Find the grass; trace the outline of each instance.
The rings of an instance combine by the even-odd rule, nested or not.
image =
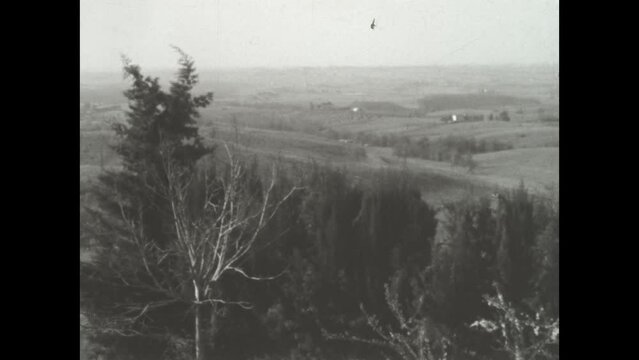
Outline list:
[[[314,135],[301,133],[293,133],[286,131],[280,131],[264,129],[245,128],[238,131],[237,142],[241,145],[260,153],[276,154],[303,159],[308,159],[313,158],[319,160],[326,160],[338,162],[345,161],[351,161],[357,159],[356,153],[360,147],[353,144],[344,144],[328,139]],[[232,128],[225,126],[214,127],[215,131],[215,139],[219,141],[224,140],[230,142],[235,142],[235,134]]]
[[[485,121],[483,122],[474,122],[450,124],[445,124],[437,123],[417,129],[412,129],[404,133],[416,138],[426,136],[433,139],[453,135],[461,135],[469,137],[474,137],[479,140],[483,139],[488,140],[498,140],[510,143],[516,148],[541,147],[558,146],[559,138],[559,129],[556,125],[537,122],[534,123],[493,121]]]
[[[547,186],[559,184],[559,148],[555,147],[549,148],[538,147],[540,148],[515,149],[491,153],[481,154],[476,155],[474,159],[480,164],[476,172],[480,178],[489,179],[502,186],[512,187],[517,185],[520,180],[523,180],[527,186],[542,190]]]

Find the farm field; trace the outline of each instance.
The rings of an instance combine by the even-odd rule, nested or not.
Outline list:
[[[559,179],[559,147],[535,147],[537,148],[516,149],[484,154],[479,154],[476,158],[480,165],[476,172],[479,178],[491,178],[497,183],[503,182],[503,186],[517,186],[513,181],[519,179],[524,180],[526,184],[541,191],[547,187],[552,186],[557,186]]]
[[[444,185],[434,186],[424,179],[424,195],[439,201],[461,194],[470,188],[483,189],[483,193],[497,187],[513,187],[522,181],[535,192],[558,183],[559,130],[558,119],[558,85],[552,67],[435,67],[375,69],[345,68],[254,69],[250,70],[202,71],[199,91],[210,90],[215,92],[215,103],[202,111],[199,121],[200,132],[209,142],[237,142],[244,150],[257,154],[299,162],[318,161],[347,169],[354,174],[386,169],[403,169],[416,175],[436,177]],[[81,179],[90,180],[104,167],[117,166],[118,160],[108,146],[114,141],[109,124],[122,119],[124,114],[113,107],[125,108],[124,96],[120,95],[126,84],[116,78],[117,74],[83,74],[81,78],[81,102],[88,111],[81,112]],[[414,158],[403,159],[393,155],[393,149],[354,142],[348,139],[359,134],[380,136],[389,135],[402,136],[416,141],[425,137],[432,141],[452,136],[502,142],[511,145],[511,150],[478,154],[472,156],[478,167],[471,173],[450,163]],[[451,114],[482,114],[484,121],[444,123],[440,119]],[[508,112],[511,121],[488,120],[491,113],[495,118],[502,111]],[[436,111],[426,111],[424,103]],[[167,79],[170,73],[157,75]]]

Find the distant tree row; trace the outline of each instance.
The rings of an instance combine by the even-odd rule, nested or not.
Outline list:
[[[401,141],[397,141],[393,147],[395,155],[402,157],[414,157],[438,161],[445,161],[455,163],[461,156],[506,150],[513,148],[511,144],[496,140],[490,140],[482,139],[478,141],[474,138],[454,135],[438,138],[431,140],[427,137],[414,141],[407,137],[402,138]]]
[[[474,122],[483,121],[487,118],[484,114],[472,115],[465,114],[461,115],[455,115],[455,118],[453,117],[454,115],[448,115],[441,118],[440,120],[445,123],[449,123],[454,122],[458,123],[463,122]],[[492,112],[487,117],[489,121],[497,120],[502,121],[511,121],[508,111],[504,110],[505,111],[501,111],[496,117]],[[523,113],[523,109],[522,112],[516,112],[519,114]]]
[[[504,95],[494,94],[434,94],[419,100],[418,104],[420,108],[427,112],[443,111],[453,109],[470,109],[505,106],[539,105],[539,101],[531,98],[521,98]]]

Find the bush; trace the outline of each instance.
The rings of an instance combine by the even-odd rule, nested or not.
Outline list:
[[[360,307],[369,328],[376,335],[372,337],[364,337],[352,335],[348,333],[332,334],[325,330],[323,332],[327,339],[359,342],[377,346],[380,350],[393,352],[404,360],[445,360],[450,358],[451,340],[446,337],[437,326],[417,312],[411,311],[407,317],[400,303],[397,282],[392,282],[385,285],[385,298],[388,307],[393,316],[394,326],[384,326],[375,315],[368,314],[365,310],[363,305]],[[421,307],[424,297],[420,297],[416,306],[417,310]]]
[[[510,117],[508,112],[506,111],[502,111],[499,115],[499,120],[504,121],[510,121]]]
[[[518,309],[506,300],[496,284],[496,296],[484,296],[487,305],[492,309],[495,315],[492,320],[482,319],[470,324],[471,328],[477,328],[494,335],[498,342],[501,350],[508,354],[509,359],[517,360],[530,359],[558,359],[559,331],[559,319],[549,318],[542,307],[536,311]]]

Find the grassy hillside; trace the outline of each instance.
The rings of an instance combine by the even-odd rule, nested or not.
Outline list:
[[[459,195],[470,188],[488,189],[494,186],[517,185],[520,178],[532,184],[541,184],[558,178],[558,158],[559,132],[556,69],[549,67],[408,67],[368,69],[331,67],[320,68],[207,70],[203,63],[198,91],[215,91],[215,102],[201,112],[200,133],[210,141],[238,141],[242,149],[250,153],[269,158],[280,158],[296,162],[314,160],[344,167],[357,176],[371,176],[371,171],[406,168],[417,176],[422,176],[425,190],[442,198]],[[391,148],[377,148],[345,142],[359,134],[406,136],[416,141],[424,137],[434,141],[447,136],[473,137],[477,140],[498,141],[512,145],[514,150],[474,155],[478,166],[474,174],[446,163],[417,159],[402,160],[393,156]],[[82,179],[90,179],[104,167],[118,166],[118,161],[108,145],[113,139],[108,123],[122,119],[123,112],[81,112],[80,162]],[[81,100],[104,106],[124,103],[122,92],[125,86],[120,74],[82,74],[81,79]],[[443,124],[440,117],[452,113],[484,114],[485,118],[507,110],[512,121],[489,121]],[[172,72],[158,72],[164,85],[172,77]],[[349,109],[353,106],[361,107],[364,116],[354,116]],[[317,109],[318,103],[333,105]],[[419,108],[429,110],[428,114],[418,112]]]
[[[538,148],[519,149],[515,149],[491,153],[479,154],[473,158],[480,164],[476,172],[481,178],[492,179],[496,183],[503,184],[503,186],[515,186],[520,180],[524,180],[527,185],[542,190],[547,186],[558,185],[559,179],[559,148],[554,147],[552,148],[536,147]]]

